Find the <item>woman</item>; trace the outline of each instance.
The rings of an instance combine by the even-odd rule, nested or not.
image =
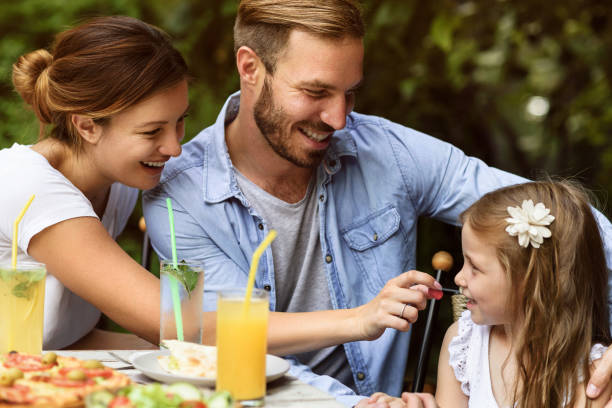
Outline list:
[[[161,31],[138,20],[125,17],[109,17],[96,19],[58,35],[52,54],[43,49],[21,56],[13,68],[13,85],[27,104],[31,106],[41,124],[41,137],[46,126],[50,127],[50,135],[32,146],[15,145],[0,152],[0,168],[3,190],[12,192],[2,196],[2,235],[0,255],[3,262],[9,259],[12,222],[30,194],[37,195],[21,223],[18,246],[19,260],[35,260],[46,264],[49,272],[46,285],[44,349],[66,347],[89,332],[97,323],[101,309],[121,324],[154,341],[158,333],[159,317],[153,312],[159,308],[159,281],[133,261],[114,241],[124,227],[135,205],[139,189],[152,188],[158,181],[165,161],[180,154],[187,106],[187,68],[184,60]]]
[[[167,36],[158,29],[136,19],[125,17],[103,17],[92,20],[58,35],[52,51],[38,50],[20,57],[13,69],[13,83],[25,102],[31,106],[41,124],[41,140],[32,146],[16,145],[0,151],[0,186],[5,193],[0,199],[0,261],[9,261],[12,223],[31,193],[37,196],[20,224],[19,261],[32,260],[44,263],[49,273],[46,286],[44,349],[68,347],[93,329],[102,311],[125,328],[156,344],[159,336],[159,280],[131,259],[113,240],[124,227],[137,199],[137,189],[149,189],[157,184],[166,161],[180,154],[186,113],[188,108],[187,67],[179,52],[172,47]],[[272,314],[270,320],[270,350],[277,353],[293,353],[349,341],[377,338],[388,326],[408,331],[410,321],[396,316],[403,305],[409,303],[408,309],[424,308],[426,294],[408,288],[417,282],[433,287],[434,281],[429,275],[410,272],[389,283],[373,301],[357,309],[317,312],[294,315]],[[205,342],[214,344],[214,313],[204,317]],[[417,316],[409,310],[404,316]]]

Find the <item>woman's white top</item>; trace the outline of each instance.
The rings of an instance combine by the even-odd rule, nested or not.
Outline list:
[[[469,397],[469,407],[488,408],[500,408],[495,400],[492,389],[489,367],[489,339],[491,326],[475,324],[471,318],[471,311],[465,310],[458,321],[458,333],[451,341],[449,345],[449,363],[452,368],[464,394]],[[607,347],[601,344],[596,344],[591,348],[590,357],[591,362],[601,358]]]
[[[35,193],[35,198],[19,224],[18,231],[18,262],[35,261],[27,252],[29,243],[33,236],[48,227],[65,220],[80,217],[91,217],[98,218],[89,200],[63,174],[52,167],[44,156],[32,150],[29,146],[14,144],[12,147],[0,150],[0,263],[11,263],[13,223],[31,195]],[[52,275],[48,273],[46,280],[43,349],[57,349],[68,346],[89,332],[96,324],[100,316],[99,310],[73,293]],[[138,198],[138,190],[118,183],[113,183],[106,208],[101,222],[114,240],[119,235],[125,226]],[[92,264],[97,261],[91,258]]]

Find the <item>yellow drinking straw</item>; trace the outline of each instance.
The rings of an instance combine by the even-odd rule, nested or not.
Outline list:
[[[12,253],[12,269],[16,269],[17,263],[17,246],[18,230],[18,226],[25,213],[28,209],[30,205],[35,197],[34,193],[29,199],[23,208],[14,222],[13,227]]]
[[[245,316],[250,304],[251,296],[254,285],[256,272],[260,257],[265,250],[277,236],[277,230],[271,229],[264,239],[256,249],[252,256],[245,298],[244,311]]]

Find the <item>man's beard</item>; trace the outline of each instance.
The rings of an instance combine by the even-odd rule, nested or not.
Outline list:
[[[325,155],[326,150],[312,150],[305,152],[302,158],[298,154],[299,152],[295,145],[291,145],[290,120],[282,107],[276,106],[274,102],[269,78],[266,74],[262,91],[254,106],[254,120],[260,131],[270,146],[278,155],[297,166],[305,168],[314,168],[318,166]],[[304,121],[296,124],[296,126],[311,129],[316,129],[325,132],[332,132],[335,130],[324,123],[314,124],[310,122]]]

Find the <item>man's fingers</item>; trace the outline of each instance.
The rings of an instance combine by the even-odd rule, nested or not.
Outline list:
[[[355,405],[355,408],[366,408],[368,405],[369,398],[365,398],[361,400]]]
[[[425,408],[438,408],[438,406],[433,395],[432,394],[422,393],[417,393],[417,395],[421,400]]]
[[[428,295],[428,292],[430,288],[428,286],[420,284],[417,284],[410,287],[411,290],[416,290],[423,293],[424,295]]]
[[[598,397],[610,381],[612,374],[612,348],[609,347],[597,364],[596,368],[591,377],[586,391],[587,397],[593,399]],[[607,403],[606,407],[611,404]]]
[[[370,396],[369,401],[371,403],[376,402],[380,399],[378,398],[384,397],[387,395],[381,392],[376,392]]]
[[[415,394],[404,393],[403,395],[402,393],[402,399],[405,403],[406,404],[406,408],[425,408],[420,398]]]
[[[397,293],[397,300],[404,304],[409,304],[416,307],[420,310],[424,310],[427,305],[428,298],[426,292],[418,290],[407,289],[399,289],[402,291]]]
[[[405,408],[406,406],[404,402],[401,399],[395,398],[393,400],[389,402],[389,408]]]
[[[416,284],[421,284],[430,287],[438,289],[442,289],[442,287],[434,278],[434,277],[426,273],[414,270],[410,270],[412,271],[405,272],[401,274],[396,278],[398,286],[408,288]]]
[[[438,408],[438,406],[433,395],[425,393],[411,393],[403,392],[401,398],[406,404],[406,408]]]
[[[399,316],[388,316],[382,323],[383,327],[392,328],[400,331],[405,332],[409,330],[412,322],[404,318],[400,318]],[[416,318],[415,319],[416,322]]]

